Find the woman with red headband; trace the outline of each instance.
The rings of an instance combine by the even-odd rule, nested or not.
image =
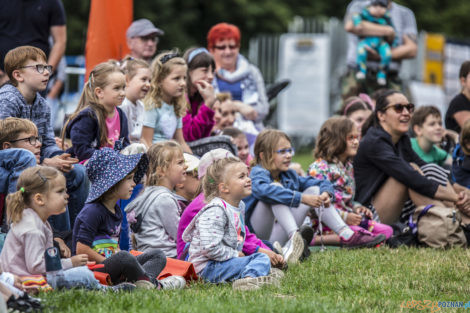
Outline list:
[[[258,68],[248,62],[248,60],[239,53],[241,36],[240,31],[237,26],[225,23],[219,23],[212,27],[207,35],[208,49],[213,56],[216,64],[216,74],[214,78],[213,84],[217,92],[230,92],[235,103],[239,111],[242,115],[245,121],[247,120],[259,130],[263,128],[262,122],[264,118],[268,113],[269,107],[263,78]],[[242,129],[245,131],[249,129]]]

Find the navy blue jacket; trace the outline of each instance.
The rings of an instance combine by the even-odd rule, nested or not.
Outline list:
[[[247,226],[252,230],[250,219],[256,204],[260,201],[270,204],[283,204],[290,207],[298,207],[301,202],[302,192],[308,188],[317,185],[320,189],[320,194],[326,191],[334,200],[334,190],[332,184],[326,180],[319,180],[310,176],[306,177],[299,176],[294,170],[290,169],[280,173],[280,182],[283,187],[272,184],[274,181],[269,171],[257,164],[250,172],[250,177],[252,180],[252,195],[244,199],[246,210],[245,218]]]
[[[80,161],[89,159],[93,155],[94,151],[100,148],[100,131],[96,115],[92,109],[89,107],[81,111],[76,118],[71,121],[67,126],[66,133],[66,137],[71,139],[72,143],[72,147],[67,150],[73,157],[77,157]],[[120,138],[123,148],[129,145],[128,132],[128,124],[126,115],[118,106],[117,109],[120,119]]]

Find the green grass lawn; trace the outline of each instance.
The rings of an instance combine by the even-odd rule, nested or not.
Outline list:
[[[171,291],[136,291],[132,293],[107,294],[83,291],[54,292],[42,295],[47,308],[45,312],[241,312],[245,313],[252,312],[436,312],[440,309],[402,308],[403,302],[414,300],[419,301],[429,300],[436,301],[460,301],[467,302],[470,294],[470,276],[468,272],[469,251],[458,249],[443,251],[427,249],[403,248],[393,249],[382,247],[369,250],[343,250],[339,249],[312,253],[311,257],[303,263],[290,267],[282,281],[280,288],[268,287],[258,291],[244,292],[234,292],[229,284],[215,285],[196,283],[183,290]],[[442,308],[443,312],[455,312],[465,310]]]
[[[313,162],[313,156],[311,152],[303,152],[299,153],[296,153],[291,161],[294,162],[300,163],[304,171],[306,171],[308,170],[308,166]]]

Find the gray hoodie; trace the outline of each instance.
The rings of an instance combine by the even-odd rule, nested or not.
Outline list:
[[[197,273],[200,273],[206,266],[209,260],[222,262],[237,257],[239,253],[238,248],[239,244],[233,214],[230,214],[224,202],[219,198],[214,198],[211,202],[202,208],[189,224],[183,233],[182,237],[185,242],[190,242],[189,253],[189,261],[193,263]],[[240,206],[243,216],[244,206],[243,201],[241,201]]]
[[[133,201],[126,206],[125,210],[128,215],[128,220],[131,224],[131,217],[142,214],[143,218],[139,233],[134,233],[136,244],[136,249],[144,252],[148,249],[157,248],[163,251],[167,257],[176,258],[177,256],[176,246],[177,230],[180,218],[179,213],[179,206],[172,192],[164,186],[150,186],[145,188],[143,192]]]

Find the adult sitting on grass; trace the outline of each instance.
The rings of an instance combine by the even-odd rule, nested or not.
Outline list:
[[[386,92],[378,98],[374,112],[363,127],[363,136],[356,156],[354,160],[355,176],[357,186],[356,201],[368,206],[372,206],[376,211],[382,223],[391,224],[398,220],[406,201],[409,197],[416,206],[434,204],[440,206],[444,206],[454,205],[464,213],[469,209],[470,204],[463,187],[456,185],[452,186],[447,180],[445,174],[441,175],[440,182],[423,176],[420,169],[427,165],[411,148],[410,140],[407,134],[414,107],[403,94],[392,90]],[[445,205],[440,201],[449,201]],[[434,171],[438,170],[437,165]]]

